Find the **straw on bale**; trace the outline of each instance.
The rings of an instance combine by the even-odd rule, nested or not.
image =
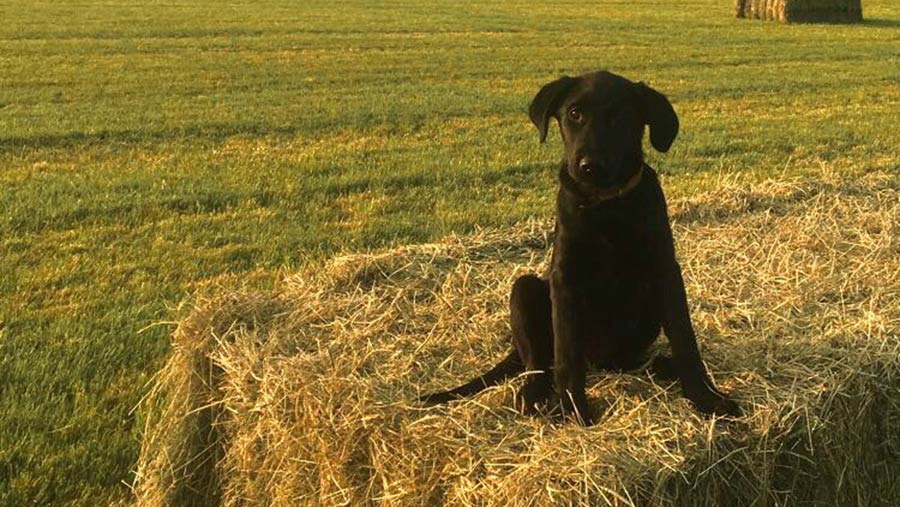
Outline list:
[[[521,378],[444,407],[422,408],[411,401],[422,392],[447,388],[486,369],[508,350],[507,297],[512,281],[522,273],[541,271],[548,260],[550,223],[535,221],[507,230],[483,231],[437,243],[341,257],[293,275],[273,294],[231,294],[201,303],[175,330],[173,353],[145,407],[147,423],[135,487],[140,505],[312,506],[421,505],[485,506],[614,505],[900,505],[900,230],[900,185],[893,174],[873,173],[851,182],[836,179],[773,181],[748,186],[736,177],[723,180],[717,190],[672,203],[676,238],[701,348],[716,383],[740,401],[747,415],[735,423],[704,419],[682,398],[677,384],[654,382],[647,373],[592,373],[588,381],[590,402],[605,415],[591,428],[518,415],[513,408],[514,391]]]
[[[814,22],[847,23],[858,22],[862,20],[862,11],[861,0],[736,0],[735,5],[736,17],[743,18],[773,20],[786,23],[801,22]]]

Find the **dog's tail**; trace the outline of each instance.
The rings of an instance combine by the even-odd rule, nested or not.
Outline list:
[[[418,398],[418,401],[431,405],[443,403],[475,394],[491,386],[496,385],[513,376],[524,371],[524,366],[514,348],[511,353],[490,370],[462,385],[451,390],[424,395]]]

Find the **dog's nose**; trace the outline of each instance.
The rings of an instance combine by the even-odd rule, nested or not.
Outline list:
[[[581,158],[579,162],[579,169],[585,172],[591,173],[596,166],[593,160],[589,157],[586,156]]]

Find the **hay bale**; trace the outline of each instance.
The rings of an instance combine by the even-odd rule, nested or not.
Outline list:
[[[774,20],[785,23],[805,22],[820,23],[850,23],[862,21],[862,13],[861,0],[736,0],[735,5],[736,17],[753,19]]]
[[[772,181],[751,186],[736,180],[722,182],[717,190],[672,203],[676,236],[701,347],[716,382],[741,402],[748,415],[733,425],[703,419],[683,400],[676,385],[654,383],[648,375],[596,373],[589,377],[589,399],[606,413],[592,429],[520,416],[513,411],[514,381],[488,390],[469,400],[426,409],[410,402],[421,392],[450,387],[496,361],[508,349],[507,292],[516,275],[539,270],[548,263],[549,222],[530,222],[505,231],[484,231],[435,244],[396,248],[382,253],[344,256],[289,277],[272,295],[230,295],[201,304],[174,334],[174,350],[144,411],[147,423],[135,487],[139,505],[310,505],[752,505],[815,503],[834,505],[900,505],[900,320],[900,234],[900,187],[893,175],[877,173],[855,181]]]

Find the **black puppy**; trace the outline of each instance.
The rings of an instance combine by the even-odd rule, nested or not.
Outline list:
[[[585,396],[585,365],[621,372],[636,369],[648,363],[648,350],[663,329],[671,344],[672,356],[657,356],[651,363],[651,370],[661,377],[680,380],[684,395],[703,413],[739,417],[740,407],[715,388],[702,363],[691,322],[681,271],[677,261],[664,196],[655,171],[643,162],[642,141],[645,126],[649,126],[651,145],[660,152],[668,151],[678,132],[678,118],[667,98],[653,89],[606,71],[574,77],[563,77],[544,86],[533,99],[528,112],[544,143],[551,116],[557,119],[564,144],[564,158],[560,166],[555,240],[549,273],[543,278],[527,274],[515,281],[510,297],[513,352],[492,370],[453,390],[423,396],[423,402],[438,403],[474,393],[525,370],[542,372],[528,377],[518,396],[520,407],[529,413],[552,397],[554,381],[562,408],[586,424],[592,423]]]

